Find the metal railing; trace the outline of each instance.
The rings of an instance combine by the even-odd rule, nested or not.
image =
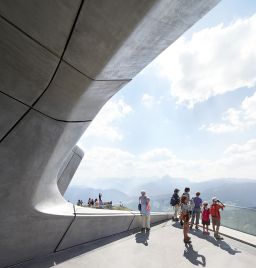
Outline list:
[[[221,216],[221,225],[229,228],[249,234],[256,236],[256,209],[254,208],[241,207],[232,205],[227,205],[226,203],[224,210],[220,210]],[[158,211],[171,211],[173,214],[173,210],[168,203],[169,200],[162,200],[162,202],[157,202],[154,205]],[[210,201],[209,204],[211,204]],[[152,210],[155,211],[157,210]]]
[[[226,227],[256,236],[256,209],[229,205],[227,205],[221,213],[221,225],[225,226]]]

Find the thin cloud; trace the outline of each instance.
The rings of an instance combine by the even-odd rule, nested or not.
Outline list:
[[[143,94],[141,101],[143,106],[144,106],[149,108],[153,106],[155,102],[155,100],[153,96],[147,94]]]
[[[117,101],[111,101],[107,102],[100,112],[95,118],[83,136],[81,141],[79,143],[80,145],[84,143],[89,137],[99,138],[104,136],[104,139],[112,141],[113,142],[120,141],[124,138],[122,131],[118,126],[118,122],[119,123],[133,111],[132,107],[127,104],[124,100],[121,99]]]
[[[256,126],[256,91],[253,96],[245,98],[238,109],[231,108],[227,110],[224,114],[221,119],[221,122],[215,123],[211,123],[207,125],[200,126],[200,130],[204,130],[218,134],[228,133],[232,132],[236,132],[238,131],[240,132],[245,131],[251,128]]]
[[[241,177],[254,178],[256,171],[255,160],[256,162],[256,139],[252,139],[243,144],[233,144],[225,149],[223,153],[216,160],[202,159],[195,159],[187,160],[179,158],[170,150],[166,148],[156,148],[138,155],[119,149],[107,147],[95,147],[87,151],[81,166],[76,175],[77,181],[82,181],[84,177],[93,180],[108,178],[112,178],[119,181],[128,179],[132,181],[139,179],[141,183],[150,180],[154,177],[157,179],[167,174],[176,177],[186,177],[198,181],[210,178],[233,177]]]
[[[256,15],[246,19],[240,19],[225,27],[221,24],[211,28],[207,28],[193,34],[192,39],[186,40],[183,36],[179,39],[162,54],[153,65],[156,73],[169,79],[171,86],[171,95],[177,99],[177,103],[185,105],[191,109],[197,103],[206,101],[213,96],[224,94],[242,87],[253,87],[256,83],[256,52],[255,48],[256,40]]]

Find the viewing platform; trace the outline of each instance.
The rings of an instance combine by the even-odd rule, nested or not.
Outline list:
[[[175,223],[171,221],[168,221],[152,227],[150,233],[142,233],[137,229],[111,236],[65,250],[49,256],[15,266],[19,268],[30,267],[44,268],[52,267],[75,268],[89,267],[93,268],[98,267],[110,268],[120,267],[124,268],[139,267],[165,268],[175,267],[175,268],[200,266],[203,267],[227,267],[238,268],[242,267],[251,268],[256,267],[256,237],[244,233],[244,237],[240,235],[240,240],[250,238],[250,243],[254,243],[254,247],[226,236],[226,234],[230,236],[241,233],[221,226],[220,230],[224,233],[224,240],[216,240],[211,231],[209,236],[203,234],[201,229],[189,231],[192,240],[191,244],[185,245],[183,241],[183,234],[179,223]]]

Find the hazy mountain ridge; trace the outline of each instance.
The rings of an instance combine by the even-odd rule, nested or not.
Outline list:
[[[174,189],[179,187],[181,195],[185,187],[191,187],[191,196],[194,196],[196,191],[201,192],[201,198],[204,200],[210,201],[213,196],[217,196],[222,201],[228,204],[231,204],[243,207],[256,207],[256,200],[255,196],[256,190],[256,180],[244,179],[235,179],[229,178],[219,179],[201,182],[192,182],[186,179],[173,178],[166,176],[158,180],[134,187],[129,190],[129,195],[118,189],[97,189],[78,186],[70,186],[65,194],[66,199],[74,203],[79,199],[82,199],[86,203],[89,197],[98,198],[98,193],[101,192],[103,196],[103,201],[114,201],[112,202],[118,205],[120,201],[124,204],[133,209],[137,209],[138,197],[142,188],[144,189],[150,197],[152,202],[152,210],[165,210],[170,208],[169,201]]]
[[[67,200],[73,203],[76,203],[78,199],[82,199],[84,203],[88,203],[87,202],[89,198],[98,199],[99,193],[102,193],[102,200],[105,202],[113,201],[113,204],[118,204],[121,202],[120,201],[124,203],[131,199],[131,197],[130,197],[124,193],[116,189],[104,189],[106,190],[101,189],[89,188],[81,186],[71,185],[67,190],[64,196],[66,200]]]

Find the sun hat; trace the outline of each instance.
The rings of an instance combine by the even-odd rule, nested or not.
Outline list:
[[[209,202],[205,201],[201,204],[206,205],[208,205],[208,203]]]
[[[218,201],[217,200],[217,197],[213,197],[212,200],[214,202]]]

